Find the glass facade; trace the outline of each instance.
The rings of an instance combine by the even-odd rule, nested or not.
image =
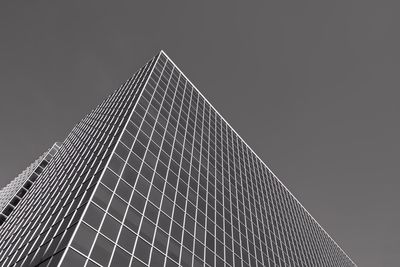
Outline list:
[[[0,224],[1,226],[21,200],[24,197],[38,177],[46,167],[55,154],[59,150],[60,143],[55,143],[48,151],[43,154],[34,162],[29,166],[0,191]]]
[[[73,129],[61,145],[57,152],[15,209],[0,227],[0,266],[58,266],[73,235],[97,183],[119,138],[147,78],[156,58],[154,58],[129,79],[117,90],[107,98],[80,122]]]
[[[168,57],[164,52],[160,53],[78,124],[64,142],[57,153],[17,209],[0,228],[0,266],[9,266],[356,266],[353,262],[313,218]]]

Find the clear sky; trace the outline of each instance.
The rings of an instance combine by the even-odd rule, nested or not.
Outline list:
[[[359,266],[398,266],[398,253],[400,249],[399,177],[400,95],[400,68],[399,2],[373,1],[199,1],[70,1],[13,1],[3,4],[0,13],[0,187],[6,184],[56,141],[62,141],[78,121],[162,48],[169,55],[310,212]]]

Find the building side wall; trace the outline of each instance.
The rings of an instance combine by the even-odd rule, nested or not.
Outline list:
[[[162,53],[115,150],[64,259],[63,265],[90,266],[345,266],[355,265],[230,126],[209,103],[168,57]]]
[[[154,58],[131,78],[126,81],[121,87],[108,97],[78,124],[73,129],[61,146],[58,152],[15,210],[0,228],[0,266],[56,266],[61,258],[89,200],[113,149],[126,123],[150,69],[155,60]]]
[[[58,151],[59,146],[56,142],[48,151],[43,154],[33,163],[19,175],[0,191],[0,227],[10,215],[23,198],[31,188],[36,181],[38,177],[43,171],[47,166],[56,152]]]
[[[46,151],[44,154],[43,154],[37,159],[32,163],[22,172],[9,183],[0,190],[0,211],[4,209],[4,208],[8,203],[12,197],[18,190],[22,185],[35,170],[36,168],[44,158],[47,153]]]

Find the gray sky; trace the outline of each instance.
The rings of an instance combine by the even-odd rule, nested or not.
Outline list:
[[[369,1],[197,1],[191,5],[188,1],[111,1],[91,1],[13,1],[3,4],[0,10],[0,186],[3,186],[56,141],[62,141],[78,121],[162,48],[169,55],[320,223],[359,266],[397,266],[400,244],[399,185],[399,111],[400,23],[399,2]]]

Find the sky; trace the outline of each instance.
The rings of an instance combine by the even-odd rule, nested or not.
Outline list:
[[[325,229],[359,266],[397,266],[400,246],[400,213],[396,211],[400,202],[399,157],[400,115],[399,98],[400,36],[397,31],[400,24],[399,2],[373,1],[128,1],[40,1],[13,1],[3,4],[0,14],[0,187],[4,186],[56,141],[62,141],[76,124],[99,103],[159,51],[164,50]]]

